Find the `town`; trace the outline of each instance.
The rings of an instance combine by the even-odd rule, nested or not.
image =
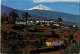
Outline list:
[[[31,15],[27,14],[29,13],[27,12],[22,15],[22,18],[18,18],[18,14],[16,14],[15,10],[12,10],[9,14],[9,16],[8,16],[4,13],[1,14],[1,29],[2,41],[1,39],[2,45],[1,44],[2,49],[1,50],[2,52],[13,53],[11,52],[16,53],[27,53],[25,54],[33,53],[33,54],[37,53],[46,54],[50,53],[55,54],[60,54],[64,53],[64,54],[68,53],[68,52],[72,54],[77,53],[79,53],[80,51],[80,26],[65,24],[63,23],[63,19],[61,18],[57,18],[56,20],[52,19],[48,20],[36,19],[28,19],[31,18]],[[73,50],[70,50],[71,49]]]

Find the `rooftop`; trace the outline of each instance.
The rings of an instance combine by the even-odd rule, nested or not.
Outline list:
[[[62,39],[55,38],[51,38],[45,41],[48,42],[52,42],[61,41],[65,41]]]

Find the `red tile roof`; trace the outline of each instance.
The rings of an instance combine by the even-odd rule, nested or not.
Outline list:
[[[51,38],[45,41],[48,42],[52,42],[61,41],[65,41],[62,39],[55,38]]]

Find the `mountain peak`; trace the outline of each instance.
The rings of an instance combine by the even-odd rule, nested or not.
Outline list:
[[[37,5],[40,6],[44,6],[41,4]]]
[[[35,10],[33,9],[42,10],[54,11],[52,9],[41,4],[39,4],[39,5],[34,7],[30,9],[24,9],[27,10]]]

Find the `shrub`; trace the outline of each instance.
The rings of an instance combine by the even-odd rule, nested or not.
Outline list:
[[[12,29],[21,30],[22,31],[23,30],[25,26],[23,25],[16,25],[12,27]]]

